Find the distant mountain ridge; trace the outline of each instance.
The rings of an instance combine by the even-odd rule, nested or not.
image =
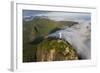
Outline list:
[[[30,21],[37,18],[37,19],[41,19],[39,18],[43,19],[41,18],[50,19],[46,16],[24,16],[23,19],[25,21]]]

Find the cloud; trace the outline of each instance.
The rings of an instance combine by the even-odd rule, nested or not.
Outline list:
[[[24,16],[34,16],[32,17],[39,16],[45,16],[53,20],[60,21],[79,21],[77,22],[82,21],[91,21],[91,14],[89,13],[85,13],[79,12],[81,13],[77,12],[59,12],[55,11],[57,12],[53,11],[40,11],[28,10],[24,10],[23,12]]]
[[[72,12],[74,13],[70,12],[51,12],[45,13],[45,12],[41,14],[36,15],[39,16],[46,16],[51,19],[58,21],[63,20],[67,20],[72,21],[70,20],[74,21],[73,20],[75,21],[80,20],[84,20],[82,21],[86,20],[84,21],[89,20],[91,20],[91,14],[89,13],[76,13]]]

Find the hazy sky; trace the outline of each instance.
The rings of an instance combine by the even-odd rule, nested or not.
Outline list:
[[[45,16],[51,19],[59,21],[64,20],[68,20],[81,21],[91,21],[91,14],[89,13],[84,13],[80,12],[82,13],[70,12],[63,12],[49,11],[43,11],[29,10],[23,10],[23,17],[27,17],[34,16],[32,17],[39,16]]]

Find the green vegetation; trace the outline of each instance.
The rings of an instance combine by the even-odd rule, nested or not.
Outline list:
[[[36,53],[38,45],[39,44],[42,42],[43,43],[42,41],[44,41],[44,37],[49,34],[58,30],[59,30],[65,26],[68,26],[69,27],[77,23],[78,22],[66,21],[54,21],[49,19],[37,17],[36,16],[33,20],[29,21],[24,21],[23,19],[23,62],[35,62],[36,60]],[[60,48],[63,46],[59,46],[56,48],[60,47]],[[63,47],[62,50],[64,50]],[[55,41],[50,41],[53,42]],[[55,44],[57,45],[56,42]],[[60,44],[62,44],[61,42]]]
[[[44,40],[38,45],[37,50],[37,56],[36,54],[37,58],[37,61],[56,61],[71,60],[78,60],[78,56],[77,53],[73,47],[67,42],[63,40],[57,39],[46,39]]]

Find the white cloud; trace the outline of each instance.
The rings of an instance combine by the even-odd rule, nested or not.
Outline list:
[[[45,12],[41,14],[36,15],[39,16],[46,16],[51,19],[58,21],[62,20],[66,20],[69,21],[67,20],[72,21],[85,21],[83,20],[87,21],[85,20],[90,20],[90,14],[88,13],[79,13],[65,12],[51,12],[45,13]]]

